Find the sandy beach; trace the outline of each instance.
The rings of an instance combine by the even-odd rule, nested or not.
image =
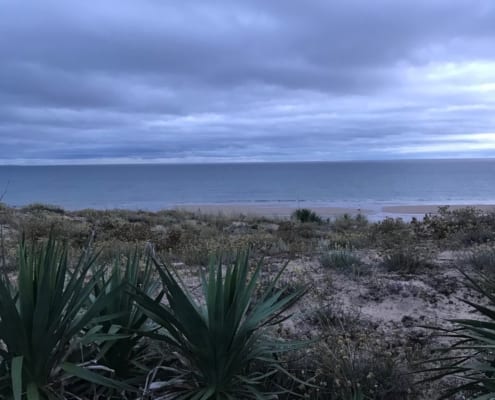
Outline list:
[[[308,207],[319,215],[325,218],[337,217],[345,214],[356,215],[360,213],[372,219],[381,219],[388,216],[393,217],[401,217],[410,218],[414,216],[419,217],[429,214],[434,214],[438,212],[438,208],[445,205],[439,204],[435,205],[399,205],[381,206],[365,208],[324,206]],[[206,214],[220,214],[228,216],[241,215],[239,214],[247,215],[262,216],[280,218],[286,218],[290,216],[297,207],[293,206],[269,205],[271,204],[263,205],[224,204],[221,205],[208,204],[199,204],[195,205],[179,206],[174,209],[196,212]],[[473,207],[484,210],[491,211],[495,211],[495,204],[454,204],[449,206],[451,210],[469,207]],[[307,206],[301,206],[298,208],[303,208]]]

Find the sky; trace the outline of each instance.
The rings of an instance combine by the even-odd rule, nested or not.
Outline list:
[[[71,164],[183,162],[324,161],[429,158],[495,157],[495,1],[491,0],[223,0],[104,0],[96,1],[78,0],[36,1],[0,0],[0,164]]]

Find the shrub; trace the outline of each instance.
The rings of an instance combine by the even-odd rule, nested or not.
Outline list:
[[[400,218],[395,219],[387,217],[384,220],[374,224],[371,230],[371,238],[378,244],[387,249],[392,249],[398,246],[403,246],[411,242],[415,239],[413,230],[411,225],[406,223]]]
[[[361,264],[361,260],[352,252],[346,249],[335,249],[324,253],[320,258],[320,262],[322,267],[336,269],[344,271],[350,271],[353,267],[357,267]]]
[[[488,242],[495,239],[495,233],[494,229],[495,223],[495,212],[485,212],[476,208],[468,207],[451,211],[448,207],[440,207],[437,215],[425,217],[423,223],[431,233],[431,236],[435,239],[446,239],[451,242],[453,241],[467,245],[477,243],[479,244]]]
[[[455,326],[431,327],[443,336],[450,338],[454,343],[440,351],[438,356],[428,361],[427,365],[432,364],[432,368],[425,368],[419,372],[425,373],[433,373],[433,375],[419,382],[432,381],[441,379],[447,376],[457,377],[457,385],[444,393],[441,398],[449,398],[454,395],[462,393],[469,393],[469,398],[484,399],[490,399],[495,398],[495,377],[493,370],[495,363],[495,279],[482,275],[475,278],[464,275],[467,280],[467,286],[481,296],[481,301],[477,303],[466,300],[461,300],[472,307],[473,311],[477,313],[480,318],[472,319],[456,319],[448,321]]]
[[[403,248],[398,248],[389,252],[384,256],[382,264],[385,269],[392,272],[396,272],[408,274],[412,274],[420,272],[432,267],[432,263],[419,251],[417,249]]]
[[[266,378],[282,370],[277,354],[290,349],[295,346],[271,339],[266,336],[263,328],[280,322],[283,313],[302,297],[304,290],[299,290],[289,295],[285,295],[279,290],[274,290],[280,274],[275,279],[259,301],[252,303],[257,281],[261,272],[261,263],[249,278],[248,274],[249,267],[248,254],[239,256],[234,264],[223,269],[221,262],[210,264],[208,274],[202,274],[202,285],[205,298],[204,305],[194,300],[173,270],[155,260],[155,264],[162,280],[169,306],[154,301],[139,290],[136,291],[136,300],[144,312],[167,331],[162,334],[153,334],[154,338],[168,344],[178,354],[179,362],[174,368],[167,368],[172,376],[161,384],[156,382],[154,386],[162,386],[167,398],[182,399],[264,399],[267,395],[260,392],[261,385]],[[264,365],[269,372],[260,373],[253,369],[254,364]]]
[[[138,288],[159,303],[164,293],[160,292],[158,283],[153,277],[150,258],[147,254],[141,267],[142,257],[136,249],[134,252],[128,254],[123,266],[120,260],[116,258],[111,272],[108,276],[100,275],[94,288],[94,298],[98,298],[101,293],[115,293],[112,301],[102,308],[99,314],[100,319],[103,319],[101,332],[111,335],[119,335],[117,340],[105,341],[99,346],[98,357],[104,365],[112,369],[118,378],[134,381],[148,372],[137,360],[146,348],[139,345],[144,333],[149,331],[148,318],[136,305],[126,285]],[[110,321],[104,319],[114,316]]]
[[[289,362],[290,371],[300,379],[308,380],[317,387],[296,387],[292,389],[303,398],[317,400],[365,400],[406,400],[415,398],[415,394],[412,377],[408,373],[404,357],[390,349],[390,345],[386,340],[380,339],[380,333],[366,321],[359,319],[357,314],[337,310],[333,304],[319,310],[314,314],[311,322],[315,323],[324,334],[323,339],[310,348],[305,355],[300,353],[298,361]],[[293,398],[288,396],[287,400]]]
[[[476,250],[471,251],[467,257],[467,262],[473,267],[477,269],[486,273],[495,273],[495,248],[481,248]]]
[[[93,279],[88,274],[95,261],[95,257],[85,251],[77,263],[69,272],[67,246],[58,244],[51,237],[46,244],[27,246],[23,240],[19,248],[19,266],[15,286],[6,275],[0,281],[0,339],[3,345],[1,352],[3,370],[12,382],[12,386],[4,386],[4,390],[11,392],[16,400],[21,400],[21,392],[27,392],[27,400],[39,399],[40,395],[50,397],[53,393],[53,384],[60,381],[62,373],[116,388],[132,388],[116,382],[66,360],[74,349],[77,341],[89,343],[104,339],[98,332],[98,328],[88,331],[83,338],[79,336],[83,330],[91,324],[101,311],[113,298],[113,293],[103,293],[95,298],[92,304],[87,308],[97,277],[103,272],[100,268]]]
[[[65,210],[63,208],[56,205],[45,204],[41,203],[33,203],[22,207],[21,211],[25,212],[38,213],[51,213],[63,215],[65,214]]]
[[[320,223],[321,221],[321,217],[319,216],[314,212],[309,209],[305,208],[299,208],[301,209],[297,209],[293,212],[292,217],[296,220],[302,223],[313,222]]]
[[[317,362],[319,374],[315,381],[323,387],[319,396],[313,398],[339,400],[359,399],[382,400],[411,399],[414,395],[412,379],[405,368],[395,359],[392,354],[383,347],[379,347],[368,342],[362,333],[359,337],[351,339],[345,336],[329,338],[318,345],[316,351]]]
[[[336,231],[361,230],[367,227],[369,223],[367,217],[360,213],[354,217],[346,213],[335,219],[332,223],[333,226]]]

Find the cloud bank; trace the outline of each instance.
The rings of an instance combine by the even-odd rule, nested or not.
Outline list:
[[[304,2],[275,0],[217,1],[108,0],[99,2],[76,0],[48,0],[41,2],[0,1],[0,164],[22,164],[336,160],[456,157],[495,157],[495,2],[488,0],[345,1],[309,0]]]

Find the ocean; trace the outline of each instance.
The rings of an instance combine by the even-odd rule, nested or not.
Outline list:
[[[15,206],[21,206],[37,202],[56,205],[69,209],[95,208],[100,209],[127,208],[132,209],[157,210],[176,206],[201,204],[222,205],[222,204],[295,206],[300,207],[325,206],[370,208],[387,205],[470,204],[495,203],[495,159],[471,159],[467,160],[418,160],[342,162],[271,163],[160,165],[23,166],[0,166],[0,193],[5,192],[2,202]]]

